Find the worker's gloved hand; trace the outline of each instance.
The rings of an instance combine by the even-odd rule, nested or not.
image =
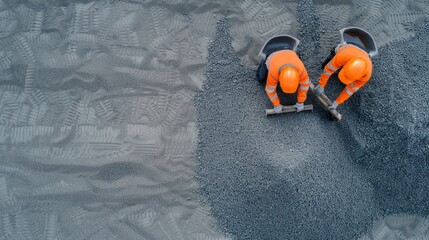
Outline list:
[[[336,110],[337,106],[338,108],[338,103],[335,101],[334,101],[331,106],[327,107],[331,110]]]
[[[320,95],[324,93],[324,88],[319,85],[317,85],[315,89],[314,89],[317,95]]]
[[[300,112],[304,110],[304,103],[301,103],[297,102],[294,106],[297,110],[297,112]]]
[[[282,109],[283,109],[283,105],[279,104],[280,105],[274,106],[274,109],[273,109],[275,113],[281,113]]]

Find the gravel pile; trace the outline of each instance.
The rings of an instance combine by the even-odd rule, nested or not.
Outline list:
[[[234,235],[239,239],[318,239],[353,239],[367,231],[376,219],[395,213],[404,213],[427,216],[429,196],[429,118],[427,113],[429,101],[427,83],[429,66],[428,49],[429,24],[410,25],[415,31],[415,38],[392,42],[379,49],[379,56],[374,59],[374,74],[371,81],[340,108],[345,118],[340,122],[328,122],[325,113],[310,94],[306,102],[315,104],[315,111],[311,113],[292,114],[266,118],[263,113],[265,107],[272,107],[263,90],[264,86],[254,81],[254,71],[243,66],[231,46],[227,19],[222,19],[218,24],[217,32],[209,47],[207,74],[207,80],[196,98],[199,134],[197,171],[202,193],[206,197],[219,224],[225,231]],[[304,0],[298,3],[297,14],[301,44],[298,51],[306,66],[313,83],[317,82],[320,71],[320,61],[326,53],[320,51],[319,16],[312,0]],[[334,99],[344,87],[334,74],[326,94]],[[293,104],[296,97],[279,94],[283,104]]]
[[[429,23],[427,22],[419,26],[413,39],[388,45],[379,50],[379,55],[374,61],[374,74],[372,80],[355,96],[349,101],[343,111],[347,117],[343,124],[344,139],[353,139],[354,143],[349,146],[349,152],[352,153],[352,157],[374,187],[377,202],[385,214],[405,212],[427,216],[429,212],[428,207],[429,199],[429,90],[427,86],[429,75],[429,60],[428,55],[429,47]]]
[[[213,213],[222,228],[227,232],[235,235],[239,239],[284,239],[286,235],[291,239],[310,239],[316,236],[325,239],[351,239],[361,234],[373,222],[377,212],[371,186],[363,178],[352,162],[343,146],[340,135],[335,124],[327,121],[319,106],[314,113],[292,114],[269,118],[264,116],[264,107],[271,107],[261,85],[254,80],[255,72],[242,66],[231,46],[231,39],[228,32],[228,20],[222,19],[218,24],[217,32],[209,47],[207,78],[202,91],[198,94],[196,101],[199,136],[197,153],[198,159],[197,171],[202,193],[207,198]],[[295,103],[296,96],[281,96],[282,103]]]

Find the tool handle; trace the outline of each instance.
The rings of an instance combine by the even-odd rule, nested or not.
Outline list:
[[[287,113],[295,112],[298,110],[292,105],[288,105],[290,106],[284,106],[281,112],[278,113],[274,112],[274,109],[266,109],[265,111],[267,116],[272,115]],[[304,105],[304,107],[303,111],[312,111],[313,109],[313,105],[311,104],[307,104],[309,105]]]
[[[315,89],[315,87],[313,83],[310,83],[310,89],[312,93],[316,96],[316,98],[321,104],[326,111],[330,112],[331,115],[338,121],[342,120],[342,116],[337,110],[333,109],[329,109],[329,105],[330,107],[332,104],[331,100],[324,94],[319,94],[321,95],[316,94]]]

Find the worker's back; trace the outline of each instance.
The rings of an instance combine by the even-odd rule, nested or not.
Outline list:
[[[366,62],[367,66],[367,72],[364,76],[370,77],[372,73],[372,62],[368,54],[364,51],[356,46],[349,44],[345,44],[347,45],[341,46],[337,49],[337,53],[335,57],[335,62],[337,66],[343,66],[349,61],[353,58],[361,58]]]
[[[269,71],[269,72],[273,78],[278,79],[279,79],[279,77],[280,71],[279,73],[280,68],[286,64],[290,64],[294,65],[300,75],[305,69],[304,65],[295,52],[291,50],[281,50],[271,54],[267,59],[266,64]]]

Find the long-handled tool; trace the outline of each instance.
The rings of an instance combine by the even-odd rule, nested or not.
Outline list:
[[[265,110],[266,114],[266,116],[279,114],[295,112],[298,110],[292,105],[288,105],[290,106],[283,106],[283,107],[282,111],[277,113],[273,111],[275,110],[273,109],[267,109]],[[309,105],[304,105],[304,107],[303,111],[313,111],[313,105],[311,104],[307,104]]]
[[[337,110],[333,109],[329,109],[329,105],[330,107],[332,105],[332,101],[324,94],[320,94],[320,95],[315,92],[315,87],[313,83],[310,83],[310,88],[311,92],[315,95],[317,100],[320,102],[324,109],[330,113],[330,114],[334,119],[335,120],[340,121],[342,118],[342,116]]]

